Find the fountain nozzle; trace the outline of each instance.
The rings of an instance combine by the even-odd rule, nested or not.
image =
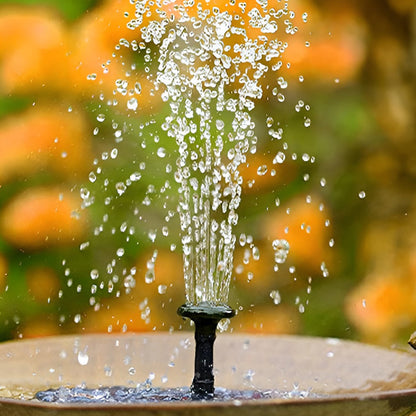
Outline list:
[[[195,361],[194,376],[191,387],[192,398],[195,400],[208,400],[213,398],[214,392],[213,353],[213,348],[216,337],[216,330],[218,322],[224,318],[230,318],[235,315],[235,311],[227,305],[217,305],[206,302],[202,302],[196,305],[190,304],[185,304],[178,308],[178,315],[189,318],[195,323]]]

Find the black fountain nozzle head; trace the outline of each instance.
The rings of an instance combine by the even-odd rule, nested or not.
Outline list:
[[[218,322],[224,318],[230,318],[235,315],[235,311],[227,305],[217,305],[206,302],[202,302],[196,305],[190,304],[185,304],[178,308],[178,315],[189,318],[195,323],[195,368],[193,381],[191,387],[192,399],[197,400],[208,400],[213,398],[214,392],[213,353],[213,347],[216,336],[216,330]]]

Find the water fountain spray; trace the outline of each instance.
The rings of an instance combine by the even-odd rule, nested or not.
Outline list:
[[[227,305],[216,305],[206,302],[202,302],[197,305],[185,304],[178,308],[178,315],[189,318],[195,323],[195,359],[194,376],[191,387],[192,399],[197,400],[203,400],[212,399],[214,395],[213,353],[213,349],[216,336],[216,329],[218,324],[221,319],[230,318],[235,315],[235,311]]]
[[[251,113],[260,98],[283,100],[287,83],[278,71],[290,64],[281,59],[288,43],[275,37],[279,26],[286,35],[297,33],[292,20],[296,14],[288,9],[287,1],[230,2],[223,12],[207,0],[205,6],[187,0],[177,5],[174,0],[158,1],[129,0],[136,5],[135,19],[129,22],[129,29],[140,29],[140,41],[123,39],[117,47],[146,53],[144,62],[151,62],[153,51],[157,50],[157,70],[149,72],[148,79],[170,110],[158,128],[155,120],[150,123],[149,136],[156,144],[161,139],[174,140],[177,146],[177,159],[174,177],[178,185],[181,240],[183,250],[186,303],[178,309],[179,314],[195,323],[195,372],[190,390],[171,387],[183,385],[187,373],[183,366],[192,352],[183,344],[183,334],[128,334],[84,335],[20,341],[0,346],[0,406],[2,413],[18,416],[39,416],[47,414],[96,415],[211,416],[214,412],[223,415],[240,412],[246,415],[283,416],[321,414],[343,416],[367,414],[386,416],[405,416],[416,410],[416,356],[330,338],[322,339],[283,336],[263,337],[233,334],[217,347],[218,375],[225,375],[223,396],[218,388],[216,403],[189,403],[187,399],[204,400],[214,399],[213,347],[219,320],[233,317],[234,311],[226,305],[233,268],[233,256],[243,180],[238,168],[247,164],[248,155],[256,153],[258,139]],[[136,112],[142,91],[140,83],[133,81],[130,73],[116,82],[117,92],[128,97],[127,109]],[[280,165],[288,154],[279,122],[266,114],[267,133],[276,144],[273,165]],[[276,263],[284,263],[289,247],[285,240],[275,241]],[[133,172],[127,179],[115,185],[120,197],[132,183],[140,180],[141,174]],[[86,187],[81,193],[86,208],[94,201]],[[155,253],[148,266],[149,284],[154,280]],[[133,288],[135,267],[123,282],[127,289]],[[150,375],[144,384],[132,385],[135,377]],[[264,164],[257,172],[263,176],[269,167]],[[251,248],[254,259],[259,257],[254,244]],[[159,148],[156,154],[164,156],[167,149]],[[111,273],[116,262],[115,258],[108,266]],[[119,258],[124,254],[124,248],[116,251]],[[166,172],[172,172],[172,166],[166,164]],[[152,200],[146,194],[145,207]],[[94,280],[99,276],[94,270],[91,276]],[[247,404],[248,399],[264,399]],[[106,118],[99,115],[96,119],[101,122]],[[415,347],[415,335],[409,342]],[[114,284],[120,277],[114,275]]]

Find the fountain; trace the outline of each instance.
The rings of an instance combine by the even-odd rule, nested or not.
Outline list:
[[[209,415],[217,411],[287,415],[334,414],[405,415],[416,409],[415,369],[416,359],[413,355],[336,339],[316,339],[305,337],[275,336],[256,337],[224,334],[217,340],[215,366],[213,361],[215,333],[219,320],[233,317],[235,311],[227,306],[243,180],[239,168],[246,164],[248,155],[256,152],[258,140],[252,114],[257,100],[265,96],[283,103],[287,82],[279,72],[285,67],[283,57],[288,43],[275,37],[280,26],[287,37],[298,31],[293,22],[294,14],[280,1],[272,8],[266,0],[258,0],[255,6],[233,1],[220,7],[190,0],[160,2],[132,1],[136,8],[135,18],[127,23],[137,38],[119,40],[114,60],[131,51],[143,55],[152,97],[159,97],[168,110],[160,126],[151,121],[141,128],[157,145],[156,155],[164,159],[167,151],[161,144],[170,141],[176,144],[176,168],[166,162],[165,171],[173,176],[178,186],[179,201],[177,207],[183,254],[186,303],[177,310],[179,314],[195,323],[195,371],[191,387],[187,388],[193,358],[191,337],[185,333],[126,335],[95,335],[71,336],[6,343],[0,346],[0,408],[11,415],[84,414],[99,415],[157,413]],[[142,85],[134,76],[135,64],[131,64],[124,78],[115,80],[115,95],[108,102],[109,111],[123,105],[133,118],[143,104]],[[285,159],[288,145],[282,141],[283,132],[269,117],[266,123],[270,140],[280,144],[272,163],[278,167]],[[285,262],[289,248],[287,240],[274,240],[273,245],[277,266]],[[117,195],[121,198],[133,183],[140,181],[141,173],[135,173],[115,184]],[[81,190],[84,209],[95,204],[90,192],[86,187]],[[132,289],[136,270],[124,271],[126,290]],[[152,281],[156,250],[148,263],[147,280]],[[104,188],[105,205],[111,204],[107,183]],[[257,173],[261,175],[270,168],[264,164]],[[99,273],[95,268],[90,276],[95,280]],[[106,117],[100,113],[96,119],[101,123]],[[154,232],[148,235],[153,243],[157,237]],[[143,205],[152,205],[147,194]],[[125,250],[118,249],[117,256],[122,257]],[[103,68],[107,72],[111,66],[108,62]],[[164,189],[174,186],[167,181]],[[324,264],[321,272],[328,273]],[[165,199],[165,207],[172,201]]]

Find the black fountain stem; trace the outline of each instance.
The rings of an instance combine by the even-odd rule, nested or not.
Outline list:
[[[191,387],[192,400],[208,400],[213,398],[214,394],[213,354],[214,344],[216,337],[216,330],[218,322],[224,318],[230,318],[235,315],[235,311],[227,305],[217,305],[206,302],[203,302],[196,305],[190,304],[185,304],[178,308],[178,315],[189,318],[195,323],[195,359],[194,376]]]

